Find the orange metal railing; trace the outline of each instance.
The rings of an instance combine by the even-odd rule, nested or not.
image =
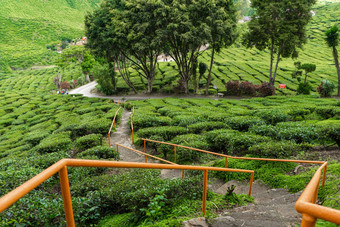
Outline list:
[[[116,118],[119,111],[122,107],[118,107],[120,108],[116,111],[112,122],[108,133],[108,142],[110,148],[111,146],[111,135],[112,127],[116,128]]]
[[[145,163],[148,163],[147,157],[153,158],[160,161],[167,163],[168,164],[177,165],[179,164],[174,163],[164,159],[160,158],[159,157],[148,154],[145,151],[144,153],[138,150],[131,148],[125,146],[117,143],[115,143],[116,145],[116,149],[118,153],[119,151],[119,147],[123,147],[124,148],[132,151],[136,153],[141,154],[145,156]],[[182,179],[184,179],[184,170],[182,170]]]
[[[132,136],[131,134],[132,144],[134,144],[134,134],[133,121],[134,111],[134,107],[132,108],[131,121],[131,130]]]
[[[42,172],[7,194],[0,199],[0,211],[1,213],[25,195],[55,174],[59,173],[62,194],[64,205],[65,214],[67,226],[75,226],[69,183],[67,167],[95,167],[118,168],[134,168],[157,169],[169,169],[192,170],[199,170],[204,171],[203,183],[202,210],[205,216],[206,212],[207,187],[208,171],[240,172],[251,173],[251,177],[249,193],[251,195],[252,184],[254,175],[254,171],[250,170],[231,169],[225,168],[209,167],[199,166],[177,165],[162,164],[148,163],[126,162],[92,160],[70,159],[62,159]]]
[[[315,203],[317,199],[319,185],[318,183],[321,177],[321,172],[323,169],[322,186],[324,186],[326,177],[327,166],[327,162],[321,161],[298,160],[278,159],[261,158],[239,157],[232,156],[213,152],[195,148],[180,145],[176,144],[153,140],[145,139],[141,138],[144,142],[144,150],[146,154],[146,142],[152,142],[170,145],[174,147],[174,158],[176,164],[176,147],[179,147],[197,151],[209,154],[220,156],[225,158],[225,168],[227,168],[227,164],[228,158],[234,159],[253,160],[265,161],[284,162],[302,163],[317,164],[321,164],[320,168],[317,170],[312,179],[305,189],[303,193],[297,201],[296,204],[296,210],[303,214],[302,225],[307,227],[311,226],[315,226],[315,223],[318,218],[340,224],[340,211],[335,209],[317,205]]]

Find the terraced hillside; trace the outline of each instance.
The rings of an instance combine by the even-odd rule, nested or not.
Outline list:
[[[60,41],[63,37],[70,38],[80,37],[84,34],[83,27],[84,14],[98,5],[101,0],[51,0],[47,1],[41,0],[36,1],[30,0],[15,1],[7,0],[0,1],[0,29],[1,33],[0,40],[0,67],[3,68],[10,66],[16,68],[24,68],[34,64],[51,64],[51,58],[57,53],[47,50],[46,45],[56,41]]]

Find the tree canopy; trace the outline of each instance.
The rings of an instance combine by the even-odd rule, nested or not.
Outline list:
[[[244,37],[243,42],[246,47],[250,48],[254,47],[260,50],[269,49],[270,51],[270,59],[269,82],[274,86],[278,65],[281,57],[285,58],[290,57],[294,58],[298,56],[298,48],[302,48],[303,44],[307,42],[306,31],[306,26],[312,17],[310,12],[313,5],[317,1],[313,0],[287,0],[283,1],[269,0],[251,0],[251,6],[256,10],[251,20],[248,25],[248,30]],[[276,65],[273,73],[273,63],[275,53],[276,55]]]

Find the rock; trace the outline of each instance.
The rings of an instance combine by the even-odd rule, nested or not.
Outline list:
[[[205,217],[201,217],[197,218],[191,219],[187,221],[185,221],[182,223],[184,227],[209,227],[209,226],[206,221]]]

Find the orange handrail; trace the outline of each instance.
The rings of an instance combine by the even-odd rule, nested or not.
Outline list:
[[[338,210],[331,208],[315,204],[317,199],[319,184],[321,176],[322,169],[325,173],[327,166],[327,161],[322,166],[320,166],[307,186],[295,204],[295,207],[298,212],[302,214],[302,219],[301,226],[306,227],[315,226],[315,223],[318,218],[331,222],[335,223],[340,226],[340,210]]]
[[[322,186],[324,186],[326,177],[327,165],[328,163],[324,161],[295,160],[283,159],[258,158],[242,157],[238,157],[217,153],[200,149],[184,146],[176,144],[153,140],[145,139],[141,138],[144,142],[144,150],[146,150],[146,141],[164,144],[170,145],[174,146],[175,154],[175,161],[176,159],[176,147],[180,147],[201,152],[215,155],[225,157],[225,168],[227,168],[227,158],[235,159],[252,160],[270,161],[283,162],[304,163],[317,164],[322,164],[316,172],[310,182],[307,186],[302,194],[297,201],[295,206],[297,211],[303,214],[301,225],[304,227],[315,226],[316,219],[318,218],[329,221],[335,223],[340,224],[340,211],[335,209],[330,208],[314,204],[317,199],[319,182],[321,177],[321,172],[323,169]]]
[[[93,160],[71,159],[62,159],[31,179],[2,197],[0,199],[0,212],[2,212],[8,208],[17,201],[56,173],[59,172],[62,193],[67,226],[75,226],[72,204],[67,171],[67,166],[80,167],[95,167],[118,168],[134,168],[157,169],[175,169],[196,170],[200,170],[204,171],[203,186],[202,210],[205,216],[206,214],[206,205],[207,187],[208,171],[240,172],[251,173],[251,182],[253,181],[254,171],[250,170],[246,170],[222,168],[199,166],[176,165],[149,163],[124,162]],[[250,195],[251,193],[251,187],[250,189]]]
[[[131,148],[125,146],[117,143],[115,143],[116,145],[116,149],[119,154],[119,147],[124,147],[122,148],[128,149],[134,152],[141,154],[145,156],[145,163],[147,163],[147,157],[150,157],[160,161],[162,161],[168,164],[177,165],[179,164],[174,163],[164,159],[160,158],[159,157],[148,154],[145,151],[144,153],[138,150]],[[184,179],[184,170],[182,170],[182,179]]]
[[[111,133],[112,127],[116,128],[116,124],[115,122],[117,115],[119,111],[122,107],[119,107],[117,111],[116,111],[112,122],[108,133],[108,139],[109,147],[111,147]]]
[[[131,128],[132,136],[131,134],[132,138],[132,144],[134,144],[134,133],[133,122],[134,108],[133,106],[131,117]]]

